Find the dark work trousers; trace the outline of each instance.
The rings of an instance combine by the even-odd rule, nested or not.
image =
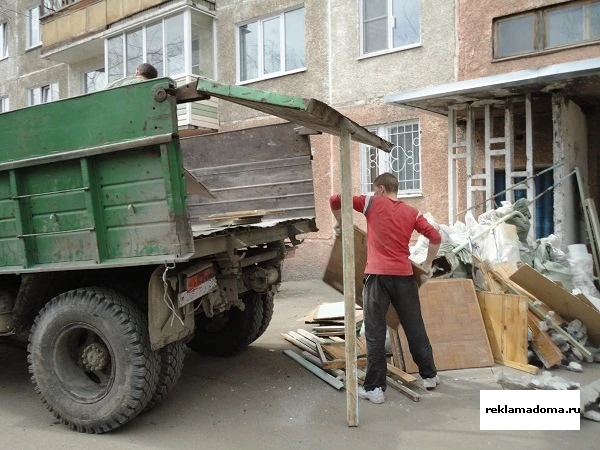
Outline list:
[[[422,317],[417,284],[414,276],[376,275],[370,274],[365,277],[365,283],[363,289],[363,302],[365,333],[367,342],[368,362],[367,372],[364,383],[364,390],[369,391],[379,387],[385,391],[386,385],[387,362],[385,348],[385,343],[387,328],[385,316],[391,302],[396,311],[407,338],[411,355],[418,367],[421,378],[430,378],[436,376],[437,372],[429,339],[427,335]]]

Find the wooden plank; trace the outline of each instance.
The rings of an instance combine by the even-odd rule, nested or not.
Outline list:
[[[334,360],[329,360],[323,363],[323,369],[346,369],[346,359],[336,359]],[[356,366],[362,368],[367,367],[367,360],[364,358],[359,358],[356,362]]]
[[[317,342],[316,345],[317,352],[320,360],[322,364],[325,364],[328,360],[325,355],[322,348],[321,344]]]
[[[317,352],[311,348],[300,342],[295,339],[289,335],[285,333],[281,333],[281,336],[287,341],[303,350],[307,351],[309,353],[315,355],[313,356],[318,356]]]
[[[366,337],[362,336],[356,339],[357,346],[357,356],[366,356],[367,354],[367,350]]]
[[[325,339],[323,339],[306,330],[302,329],[297,329],[297,333],[310,340],[316,343],[318,343],[322,344],[326,343]]]
[[[514,274],[510,276],[511,280],[531,293],[537,298],[548,305],[551,309],[557,312],[560,316],[569,321],[578,319],[587,326],[588,340],[596,345],[600,344],[600,312],[587,304],[529,266],[523,264]]]
[[[500,359],[495,359],[495,362],[502,365],[529,373],[534,374],[532,375],[537,375],[541,373],[541,369],[538,367],[529,364],[525,364],[517,363],[513,361],[504,360]]]
[[[495,359],[507,360],[522,364],[527,364],[527,349],[528,345],[527,336],[527,311],[528,307],[527,298],[515,295],[501,294],[479,291],[477,296],[490,346]]]
[[[293,338],[315,351],[317,351],[317,344],[310,340],[305,338],[299,334],[293,331],[289,331],[287,334],[291,336]]]
[[[390,336],[390,341],[392,349],[392,362],[394,366],[404,371],[404,362],[401,347],[400,339],[398,334],[398,330],[388,327],[388,332]]]
[[[345,351],[343,346],[328,344],[318,344],[321,346],[322,350],[328,354],[334,359],[342,359],[342,361],[345,357]]]
[[[390,373],[399,377],[404,381],[408,383],[409,383],[417,381],[417,378],[392,365],[388,363],[387,365],[387,369]]]
[[[386,379],[386,384],[397,390],[415,402],[420,402],[420,395],[416,393],[407,387],[395,381],[391,377],[387,376]]]
[[[303,358],[295,352],[291,350],[284,350],[283,353],[295,361],[315,375],[322,379],[333,387],[339,390],[344,387],[344,383],[313,364],[309,362]]]
[[[563,358],[563,355],[561,351],[546,332],[540,329],[538,324],[539,320],[533,312],[529,311],[528,314],[528,327],[532,330],[533,336],[531,347],[546,368],[550,368],[560,364]]]
[[[494,361],[477,298],[472,281],[467,279],[432,279],[421,286],[419,293],[423,318],[432,348],[436,366],[438,370],[449,370],[465,368],[486,367],[493,367]],[[400,326],[398,330],[400,337],[402,350],[404,357],[405,371],[409,373],[417,373],[418,369],[411,356],[404,332]]]

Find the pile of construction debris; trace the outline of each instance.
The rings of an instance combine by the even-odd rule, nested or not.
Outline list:
[[[344,302],[337,303],[324,303],[299,320],[306,324],[311,325],[311,330],[300,329],[280,334],[284,339],[297,347],[300,351],[285,350],[284,354],[291,358],[315,375],[338,390],[345,388],[346,376],[345,372],[346,366],[344,322]],[[417,378],[403,371],[400,366],[400,347],[398,334],[392,334],[392,350],[388,368],[387,384],[405,395],[413,401],[420,401],[420,395],[415,390],[421,389],[417,385]],[[356,344],[358,383],[362,384],[365,374],[363,370],[367,364],[367,349],[365,336],[357,336]],[[355,331],[359,334],[363,318],[362,310],[357,304]]]

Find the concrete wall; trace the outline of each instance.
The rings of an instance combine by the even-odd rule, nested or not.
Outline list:
[[[600,52],[600,44],[594,44],[576,48],[557,50],[541,55],[534,55],[526,57],[516,57],[508,60],[498,61],[493,61],[493,30],[492,23],[495,18],[526,11],[536,8],[570,2],[562,0],[455,0],[458,4],[458,79],[467,79],[543,66],[565,62],[597,57]]]
[[[29,50],[25,49],[27,44],[26,36],[27,22],[26,9],[35,5],[36,1],[26,0],[8,0],[0,10],[0,20],[8,22],[9,58],[0,61],[0,96],[8,96],[11,110],[27,106],[28,89],[51,83],[59,83],[59,98],[64,98],[68,96],[67,66],[53,61],[44,60],[40,58],[41,46]]]
[[[575,167],[585,168],[588,160],[588,137],[586,117],[578,105],[566,98],[560,94],[554,94],[552,99],[554,132],[554,156],[555,162],[563,161],[564,165],[555,171],[555,182],[566,175]],[[571,178],[562,184],[561,189],[556,190],[554,198],[555,232],[559,239],[563,250],[571,244],[584,242],[582,232],[586,229],[580,224],[583,219],[579,213],[580,195],[575,179]],[[584,185],[588,183],[587,170],[581,170]]]

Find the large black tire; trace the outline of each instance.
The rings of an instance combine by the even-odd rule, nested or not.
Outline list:
[[[263,309],[261,325],[260,326],[256,336],[252,339],[252,343],[259,338],[266,330],[269,325],[273,315],[274,309],[274,293],[263,293],[259,294],[257,293],[258,300],[256,301],[261,301]]]
[[[203,316],[196,317],[196,327],[194,337],[187,344],[190,349],[197,353],[207,356],[231,356],[245,349],[253,340],[261,326],[263,319],[263,303],[253,295],[246,295],[243,299],[245,307],[244,311],[234,307],[214,318],[207,318]]]
[[[146,316],[129,300],[114,290],[103,288],[80,288],[57,296],[44,306],[37,317],[30,335],[28,362],[34,385],[51,412],[66,425],[79,432],[104,433],[119,427],[133,418],[145,408],[156,390],[159,364],[158,353],[151,350]]]
[[[146,408],[147,411],[152,408],[165,398],[170,391],[175,387],[182,373],[185,355],[185,345],[183,341],[178,341],[169,344],[157,351],[160,361],[159,377],[157,386],[153,396]]]

